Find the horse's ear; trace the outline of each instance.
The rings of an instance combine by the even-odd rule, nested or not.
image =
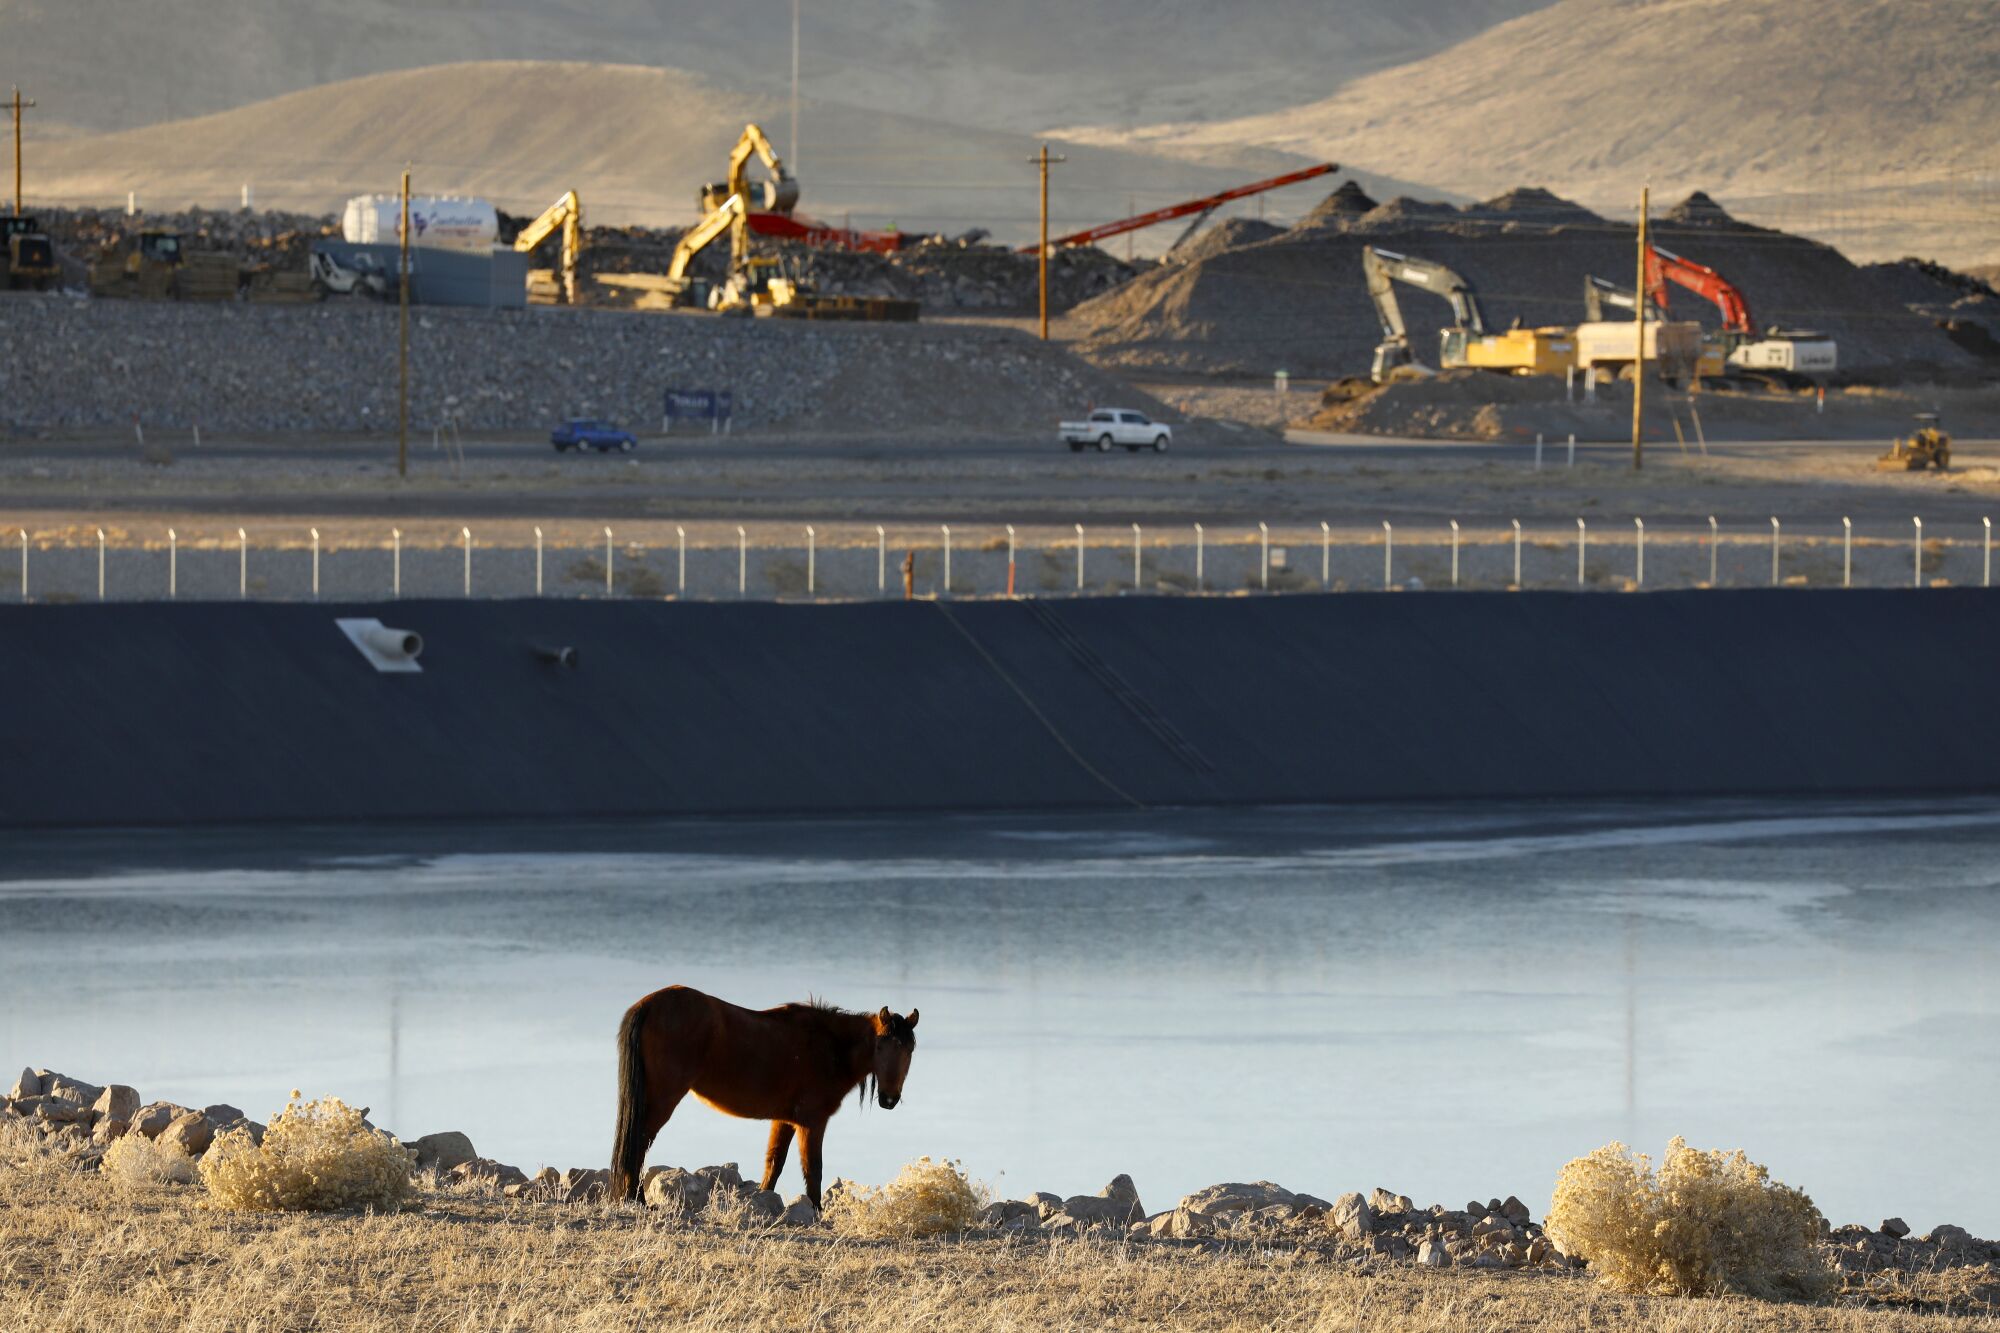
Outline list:
[[[874,1018],[875,1029],[879,1032],[886,1030],[889,1026],[892,1015],[888,1007],[884,1006]]]
[[[913,1029],[917,1026],[919,1015],[919,1009],[913,1008],[908,1017],[907,1022],[908,1026]]]

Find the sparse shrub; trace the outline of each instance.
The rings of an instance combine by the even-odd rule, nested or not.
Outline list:
[[[973,1226],[987,1201],[986,1191],[967,1177],[957,1161],[947,1160],[934,1161],[926,1156],[906,1165],[896,1179],[876,1191],[847,1184],[824,1195],[825,1218],[837,1233],[858,1237],[909,1238],[961,1233]]]
[[[1829,1291],[1833,1278],[1817,1248],[1825,1223],[1808,1195],[1770,1179],[1768,1170],[1740,1152],[1696,1151],[1676,1136],[1656,1174],[1649,1159],[1616,1142],[1568,1163],[1559,1175],[1546,1223],[1549,1236],[1567,1253],[1584,1258],[1601,1282],[1626,1291],[1689,1294],[1741,1293],[1766,1298],[1817,1297]]]
[[[164,1145],[138,1132],[129,1132],[112,1141],[102,1158],[101,1169],[104,1175],[121,1185],[139,1187],[194,1184],[196,1177],[196,1163],[178,1144]]]
[[[388,1209],[399,1206],[411,1195],[412,1155],[391,1135],[364,1125],[362,1112],[333,1097],[302,1103],[296,1089],[286,1107],[272,1118],[260,1147],[245,1128],[228,1131],[218,1137],[201,1160],[198,1174],[215,1201],[225,1207],[249,1210],[326,1210],[362,1206]]]

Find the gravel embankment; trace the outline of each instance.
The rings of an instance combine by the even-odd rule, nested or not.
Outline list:
[[[1040,430],[1094,402],[1116,401],[1150,411],[1158,405],[1064,351],[1009,329],[978,326],[849,325],[541,308],[500,312],[422,307],[411,314],[411,413],[416,430],[454,419],[464,429],[541,429],[568,415],[608,416],[643,430],[659,425],[665,389],[730,391],[739,426],[808,425],[825,430],[912,430],[934,423]],[[0,430],[125,426],[135,418],[169,427],[251,431],[356,430],[394,425],[397,409],[397,311],[349,299],[305,306],[193,305],[18,294],[0,300]]]

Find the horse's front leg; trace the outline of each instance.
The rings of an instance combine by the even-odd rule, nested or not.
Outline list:
[[[801,1164],[805,1179],[807,1198],[817,1212],[821,1207],[821,1185],[822,1151],[826,1122],[822,1120],[816,1123],[800,1125],[799,1130],[801,1137]]]
[[[765,1168],[760,1187],[764,1191],[773,1190],[784,1168],[794,1133],[794,1126],[789,1122],[777,1121],[772,1123],[768,1142]]]

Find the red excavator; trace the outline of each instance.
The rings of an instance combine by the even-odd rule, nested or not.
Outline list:
[[[1829,375],[1837,369],[1837,345],[1833,340],[1813,331],[1772,328],[1760,337],[1743,293],[1714,269],[1649,244],[1646,259],[1648,299],[1660,312],[1667,310],[1669,281],[1711,301],[1721,313],[1723,324],[1719,347],[1726,374],[1739,372],[1787,381],[1808,380]]]

